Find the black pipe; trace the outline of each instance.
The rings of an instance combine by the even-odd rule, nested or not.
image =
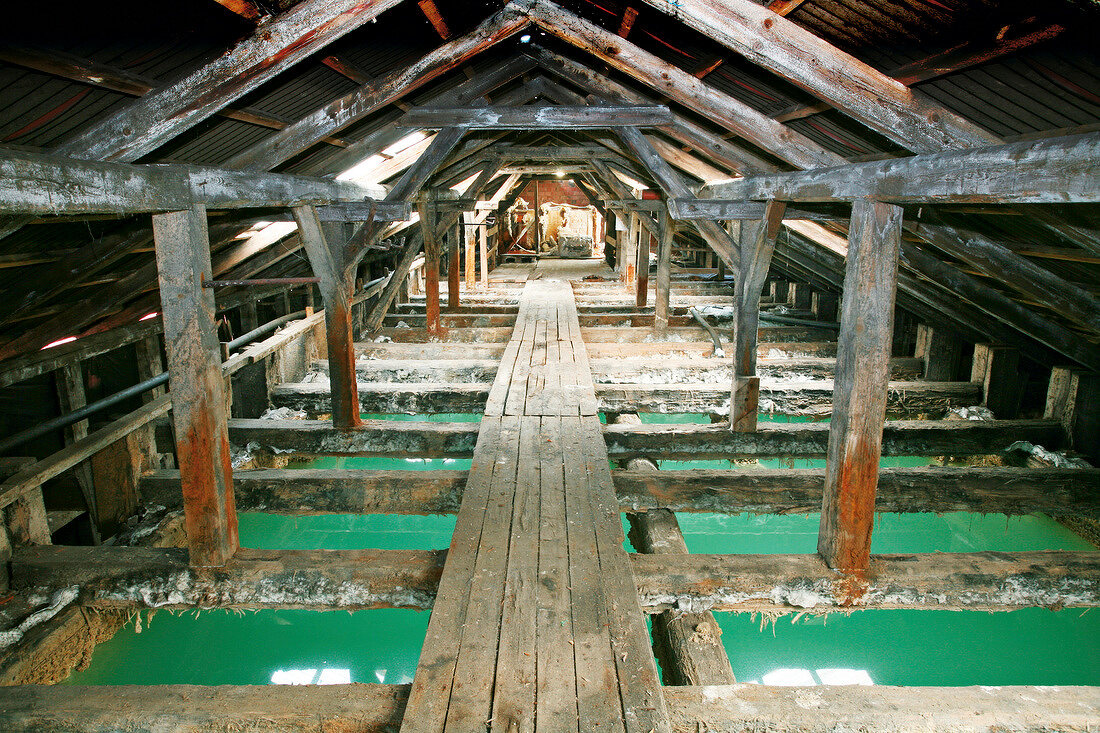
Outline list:
[[[689,311],[693,318],[706,329],[714,345],[714,349],[712,355],[720,357],[724,356],[724,351],[719,334],[709,322],[694,308],[689,308]]]
[[[167,383],[169,379],[168,371],[158,375],[64,415],[52,419],[0,441],[0,454],[29,441],[55,430],[69,426],[105,409]],[[289,321],[297,319],[305,315],[304,310],[279,317],[227,343],[227,349],[231,350],[253,341],[258,337],[275,330]]]

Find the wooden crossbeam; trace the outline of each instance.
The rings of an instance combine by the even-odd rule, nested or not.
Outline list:
[[[279,174],[262,174],[221,169],[171,165],[140,165],[94,162],[57,156],[8,150],[0,151],[0,211],[15,213],[129,213],[179,210],[201,203],[211,210],[271,206],[291,206],[310,203],[355,202],[383,198],[385,190],[377,186],[363,186],[346,182]]]
[[[417,107],[409,110],[401,122],[401,126],[422,128],[461,127],[472,129],[495,129],[528,130],[663,126],[671,123],[671,114],[666,106],[596,106],[568,107],[562,106],[540,107],[520,107],[464,108],[441,108]]]
[[[775,198],[791,202],[838,202],[871,197],[895,203],[1094,203],[1100,200],[1100,188],[1096,184],[1094,172],[1100,164],[1100,132],[1037,141],[1005,144],[967,150],[788,173],[778,173],[708,186],[703,195],[718,198],[739,200]]]
[[[836,573],[816,555],[632,555],[633,570],[643,608],[651,613],[672,608],[703,610],[776,611],[796,609],[824,611],[845,608],[976,610],[1003,610],[1033,606],[1094,607],[1100,605],[1100,552],[1043,551],[1010,553],[992,552],[873,555],[870,562],[871,570],[864,580]]]
[[[758,220],[762,218],[765,206],[764,202],[692,198],[671,198],[667,204],[673,217],[678,220]],[[830,221],[840,218],[835,215],[813,212],[800,209],[788,208],[784,215],[784,219],[797,219],[817,221]]]

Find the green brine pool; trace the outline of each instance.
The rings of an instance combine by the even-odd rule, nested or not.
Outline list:
[[[765,625],[748,614],[715,614],[738,681],[772,684],[1005,685],[1100,685],[1100,611],[1029,609],[1005,613],[921,611],[865,611],[824,616],[790,615]],[[72,674],[65,684],[86,685],[139,684],[336,684],[352,682],[402,683],[411,681],[429,620],[428,612],[389,609],[352,612],[291,611],[158,613],[139,630],[134,620],[96,650],[88,668]],[[435,549],[448,547],[455,520],[453,516],[374,515],[287,516],[240,513],[241,543],[245,547],[299,549]],[[940,515],[877,515],[873,552],[965,552],[983,550],[1096,549],[1046,516],[1014,517],[955,513]],[[819,515],[725,515],[680,513],[678,517],[690,551],[702,553],[814,553]],[[303,461],[290,467],[421,470],[469,468],[469,459],[409,459],[374,457],[338,457]],[[477,421],[478,415],[363,416],[376,419]],[[729,468],[727,461],[664,462],[661,469]],[[648,415],[645,422],[710,422],[703,415]],[[777,459],[758,462],[767,467],[817,467],[824,461]],[[885,458],[882,465],[929,465],[927,458]]]

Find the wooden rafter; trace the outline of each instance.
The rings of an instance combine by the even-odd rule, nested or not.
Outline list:
[[[418,6],[442,40],[448,40],[452,34],[438,8],[433,0],[418,0]]]

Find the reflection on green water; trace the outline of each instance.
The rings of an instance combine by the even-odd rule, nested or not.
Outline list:
[[[787,616],[761,630],[760,621],[747,614],[715,613],[737,681],[781,685],[858,684],[930,686],[1007,685],[1100,685],[1100,610],[1067,609],[1055,612],[1040,607],[1002,613],[876,610],[823,616]]]
[[[352,682],[406,683],[412,679],[430,615],[425,611],[384,609],[350,613],[339,611],[266,610],[239,614],[224,609],[175,615],[162,611],[138,634],[132,620],[110,640],[98,646],[88,669],[73,673],[64,683],[73,685],[166,684],[222,685],[227,684],[334,684]]]

